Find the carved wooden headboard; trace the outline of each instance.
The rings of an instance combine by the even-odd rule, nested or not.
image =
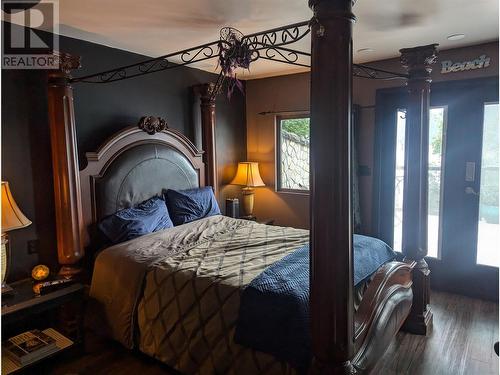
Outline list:
[[[196,148],[191,141],[178,131],[169,128],[164,120],[156,117],[143,117],[137,126],[129,127],[119,132],[109,139],[95,152],[86,153],[88,164],[86,168],[80,172],[83,221],[82,235],[84,240],[84,244],[88,246],[90,239],[89,230],[98,220],[119,210],[139,203],[153,196],[162,194],[166,189],[184,189],[205,186],[205,166],[202,159],[203,153]]]

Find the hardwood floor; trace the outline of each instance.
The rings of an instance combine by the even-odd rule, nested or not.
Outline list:
[[[403,333],[399,333],[371,375],[453,375],[498,374],[499,361],[493,349],[494,342],[498,340],[498,304],[440,292],[433,292],[431,301],[434,314],[434,330],[427,338]],[[139,353],[128,351],[115,342],[102,341],[89,337],[85,354],[71,358],[59,358],[45,366],[43,374],[66,375],[70,374],[91,375],[136,375],[177,374],[157,361]]]
[[[86,340],[85,354],[79,356],[72,354],[61,359],[55,359],[45,366],[42,372],[36,374],[67,375],[173,375],[180,375],[179,373],[169,368],[164,364],[137,351],[129,351],[116,342],[106,340],[106,341],[101,340],[93,336],[89,336]]]
[[[486,375],[492,374],[497,375],[499,370],[499,360],[494,351],[493,345],[498,339],[498,303],[489,302],[451,294],[438,292],[432,292],[431,297],[431,304],[434,316],[434,325],[433,332],[426,338],[405,333],[398,334],[375,369],[371,374],[396,375],[471,375],[477,374]]]

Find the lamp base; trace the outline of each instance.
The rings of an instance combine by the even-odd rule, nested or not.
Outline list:
[[[11,287],[7,284],[3,283],[1,286],[1,295],[3,296],[8,295],[13,293],[13,288]]]
[[[1,235],[1,252],[0,256],[1,268],[1,277],[2,293],[3,295],[4,285],[7,285],[6,280],[8,276],[10,260],[10,250],[8,234],[4,231]]]
[[[81,275],[82,269],[76,266],[72,266],[64,265],[66,266],[62,266],[58,273],[58,275],[66,279],[71,279],[76,278]]]
[[[242,189],[242,210],[245,217],[249,217],[253,216],[254,196],[254,189],[250,187],[245,187],[243,188]]]

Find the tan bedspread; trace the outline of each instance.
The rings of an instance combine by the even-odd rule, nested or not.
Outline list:
[[[90,294],[96,303],[107,326],[106,330],[110,336],[131,349],[136,341],[141,351],[158,359],[185,374],[292,374],[294,370],[269,355],[233,343],[234,330],[238,314],[241,290],[268,266],[308,242],[308,230],[271,226],[220,216],[208,218],[152,234],[114,246],[102,252],[96,261]]]

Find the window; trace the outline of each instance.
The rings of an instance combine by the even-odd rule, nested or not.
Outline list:
[[[278,117],[276,122],[277,124],[277,191],[304,192],[309,191],[309,161],[310,139],[310,122],[308,117],[304,116],[297,116],[293,117]]]
[[[428,177],[428,256],[433,257],[438,257],[440,234],[440,225],[442,178],[443,138],[445,133],[446,107],[432,107],[429,112],[429,142]],[[406,122],[404,109],[397,109],[396,137],[396,157],[394,191],[394,225],[393,248],[397,251],[402,251],[402,235],[404,177],[405,161],[405,134]]]
[[[499,200],[500,192],[499,181],[500,137],[499,104],[485,104],[484,109],[483,132],[482,153],[480,183],[479,198],[479,214],[477,248],[477,264],[499,267],[500,263],[500,259],[498,247],[500,240],[499,215]]]
[[[429,139],[428,174],[428,256],[437,258],[439,253],[441,218],[441,202],[443,173],[442,172],[442,163],[444,147],[444,138],[446,123],[446,107],[432,107],[429,113]]]
[[[396,251],[402,251],[402,237],[403,205],[404,178],[405,156],[405,140],[406,116],[405,109],[397,109],[396,142],[395,184],[394,197],[394,226],[393,249]]]

